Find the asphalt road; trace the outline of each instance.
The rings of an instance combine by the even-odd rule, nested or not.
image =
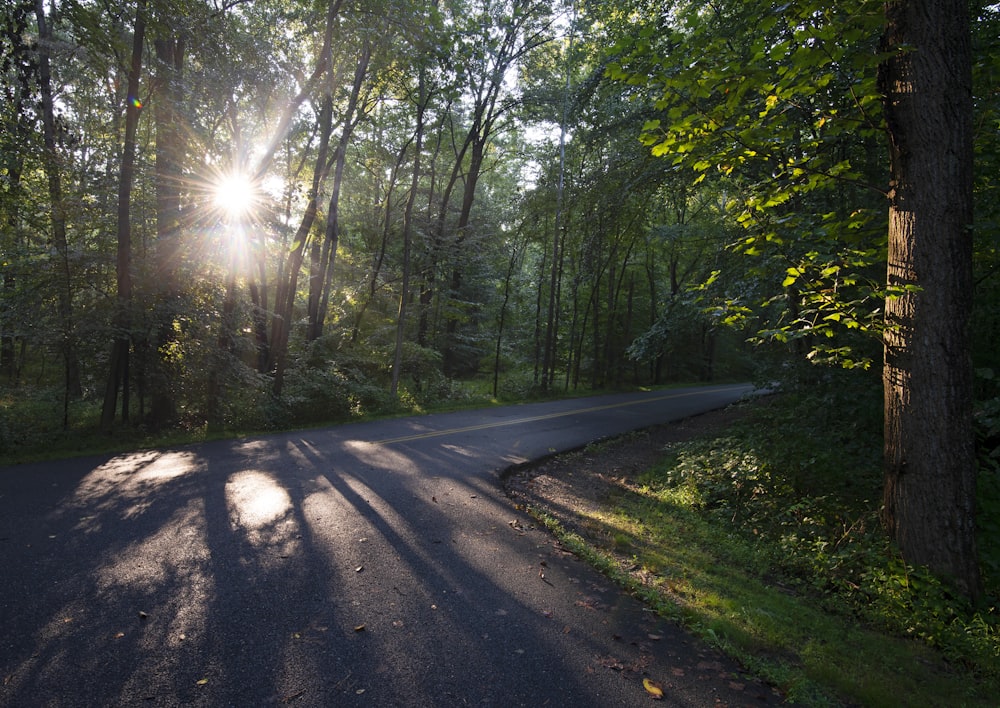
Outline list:
[[[608,396],[366,423],[180,448],[0,469],[0,705],[5,706],[354,706],[647,706],[643,677],[664,685],[666,705],[760,705],[779,701],[711,650],[651,614],[559,546],[503,495],[498,475],[508,467],[605,437],[724,406],[752,389],[731,385]]]

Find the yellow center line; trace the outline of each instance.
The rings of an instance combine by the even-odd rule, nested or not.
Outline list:
[[[541,415],[487,423],[469,426],[433,431],[388,439],[373,441],[372,444],[385,445],[424,439],[454,434],[515,425],[585,413],[589,413],[635,405],[656,402],[673,398],[678,398],[702,394],[703,390],[680,393],[673,393],[656,397],[570,410]],[[717,389],[718,393],[733,390],[741,387],[730,387],[723,389]]]

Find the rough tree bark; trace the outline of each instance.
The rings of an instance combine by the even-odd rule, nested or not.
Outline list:
[[[885,308],[884,377],[885,439],[884,524],[908,562],[954,578],[957,589],[974,598],[981,590],[974,531],[976,465],[972,424],[972,373],[968,324],[972,298],[972,133],[971,46],[968,7],[964,0],[894,0],[886,3],[886,49],[895,52],[883,65],[880,77],[890,141],[889,243],[887,282],[890,292]]]

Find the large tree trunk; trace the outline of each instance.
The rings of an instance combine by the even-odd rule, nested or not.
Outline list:
[[[974,531],[976,465],[972,424],[972,376],[968,325],[972,296],[972,119],[970,34],[967,3],[962,0],[899,0],[887,3],[886,48],[897,52],[884,65],[881,77],[890,141],[891,176],[888,262],[884,367],[885,447],[884,523],[907,561],[951,577],[961,591],[974,598],[981,590]]]
[[[138,0],[136,11],[131,62],[127,81],[126,122],[125,136],[119,180],[117,216],[117,299],[116,334],[112,349],[109,376],[105,392],[101,418],[102,429],[108,430],[112,426],[116,410],[118,391],[124,387],[122,398],[122,420],[128,421],[128,379],[131,318],[129,311],[132,293],[131,268],[131,198],[134,170],[137,127],[141,105],[138,98],[138,91],[144,43],[146,0]]]

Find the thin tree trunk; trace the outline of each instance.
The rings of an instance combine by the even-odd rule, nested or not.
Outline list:
[[[176,419],[177,413],[173,392],[174,368],[164,354],[177,337],[174,326],[180,295],[176,276],[180,251],[182,163],[185,143],[180,106],[185,43],[179,38],[155,40],[156,68],[156,100],[154,104],[154,121],[156,133],[156,163],[157,237],[155,246],[157,319],[154,346],[150,362],[151,374],[149,381],[151,392],[150,424],[155,429],[167,427]]]
[[[975,534],[976,462],[972,423],[972,377],[969,325],[972,297],[972,132],[971,45],[968,5],[964,0],[899,0],[887,2],[886,50],[897,52],[883,64],[881,78],[890,142],[889,243],[884,345],[885,451],[884,522],[906,560],[952,578],[959,590],[974,598],[981,593]]]
[[[4,212],[3,231],[12,239],[14,247],[20,246],[21,218],[21,208],[23,189],[21,178],[23,167],[23,158],[18,154],[10,163],[8,170],[8,193],[11,198],[3,202]],[[8,311],[0,324],[0,372],[9,383],[14,383],[17,379],[16,353],[14,327],[11,321],[15,319],[12,311]],[[18,277],[12,259],[2,266],[3,292],[8,297],[12,297],[16,289]]]
[[[311,281],[307,312],[308,319],[307,340],[314,341],[322,335],[332,284],[332,279],[340,232],[340,200],[347,155],[347,150],[355,128],[364,113],[358,109],[360,95],[368,69],[372,53],[371,44],[366,44],[358,60],[351,93],[343,121],[342,133],[335,156],[336,163],[327,217],[326,231],[320,258],[317,281]]]
[[[393,199],[399,173],[412,142],[412,137],[398,151],[390,176],[382,211],[382,234],[378,252],[374,260],[368,280],[367,297],[361,305],[355,319],[350,340],[353,344],[358,340],[363,320],[366,313],[373,301],[378,288],[378,280],[384,264],[392,229],[392,223]],[[376,196],[380,188],[377,180],[373,192]]]
[[[138,0],[136,10],[131,61],[127,84],[125,136],[119,180],[117,216],[117,299],[116,332],[111,354],[109,375],[102,409],[101,424],[103,429],[110,430],[113,424],[117,405],[118,391],[122,390],[122,421],[128,422],[128,379],[131,318],[130,311],[132,292],[131,271],[131,197],[133,181],[137,130],[141,104],[138,98],[145,30],[146,0]]]
[[[47,178],[51,212],[52,242],[57,259],[59,316],[61,333],[60,347],[63,357],[65,369],[63,417],[63,428],[68,428],[68,406],[70,398],[82,395],[79,367],[76,355],[75,338],[72,310],[72,291],[71,286],[65,210],[62,188],[61,171],[56,135],[50,64],[51,29],[46,20],[43,0],[35,0],[35,11],[39,34],[38,67],[42,112],[43,134],[45,149],[44,165]]]
[[[327,158],[332,127],[332,95],[326,94],[320,114],[320,140],[309,198],[302,220],[294,237],[284,270],[285,277],[279,281],[275,299],[275,312],[272,322],[271,347],[271,367],[275,372],[272,392],[277,396],[281,394],[287,358],[287,352],[299,273],[304,257],[304,251],[317,216],[319,188],[328,173],[329,167]]]
[[[424,118],[430,96],[425,96],[425,71],[422,66],[419,73],[413,169],[410,189],[404,210],[403,225],[403,244],[402,277],[399,308],[397,316],[391,386],[391,394],[394,398],[398,396],[399,382],[402,374],[404,337],[408,312],[407,307],[410,285],[410,268],[413,225],[413,212],[419,185],[424,132]]]
[[[498,316],[496,340],[493,373],[493,386],[492,391],[494,398],[498,395],[499,376],[501,364],[502,341],[506,322],[507,310],[513,289],[512,282],[521,260],[523,249],[515,242],[514,246],[511,251],[507,270],[504,277],[503,296]]]

